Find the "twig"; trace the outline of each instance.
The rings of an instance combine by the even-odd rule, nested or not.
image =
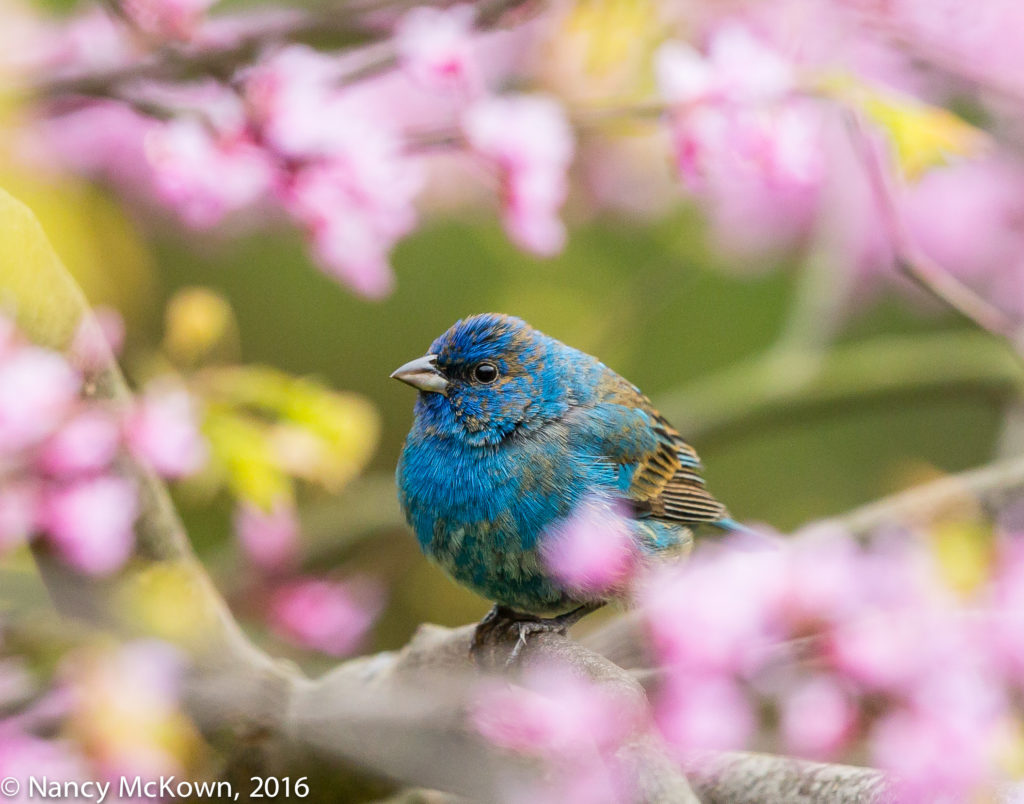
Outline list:
[[[204,42],[201,31],[197,43],[168,44],[128,64],[76,74],[43,78],[29,85],[28,90],[46,99],[57,99],[69,96],[119,98],[119,86],[141,80],[179,81],[207,77],[227,80],[242,66],[250,62],[270,46],[288,43],[322,44],[332,42],[345,47],[372,41],[385,46],[384,50],[342,77],[342,81],[354,81],[393,67],[397,58],[387,43],[378,41],[382,35],[380,20],[362,12],[378,10],[368,4],[342,0],[326,7],[309,10],[296,8],[269,12],[253,12],[212,20],[211,24],[230,22],[234,28],[231,35]],[[505,14],[527,4],[531,0],[485,0],[478,5],[478,26],[485,30],[500,25]]]
[[[687,387],[656,398],[661,410],[685,436],[701,446],[718,437],[767,422],[805,417],[812,411],[832,411],[854,404],[911,395],[975,392],[997,398],[1018,394],[1024,387],[1019,365],[1003,347],[983,333],[954,332],[912,336],[880,336],[859,342],[836,345],[821,357],[804,349],[771,351],[728,367]]]
[[[861,119],[853,111],[847,111],[847,118],[853,146],[869,181],[899,269],[908,277],[937,299],[987,331],[1007,341],[1019,359],[1024,360],[1024,330],[1013,318],[984,299],[945,270],[914,244],[907,231],[894,199],[894,195],[885,171]]]

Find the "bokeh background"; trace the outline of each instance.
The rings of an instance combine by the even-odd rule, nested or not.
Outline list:
[[[686,415],[687,394],[735,364],[762,355],[784,331],[798,294],[800,263],[766,256],[764,264],[724,256],[710,245],[700,210],[682,201],[664,219],[631,221],[608,215],[579,223],[563,255],[541,261],[514,248],[493,220],[437,217],[401,244],[393,257],[398,283],[388,299],[372,303],[346,292],[311,265],[299,238],[283,230],[220,240],[185,238],[171,226],[137,228],[114,201],[90,189],[68,199],[64,189],[47,188],[38,198],[60,191],[60,205],[88,204],[89,226],[75,220],[78,210],[38,208],[61,253],[96,304],[113,304],[128,320],[127,367],[159,347],[166,329],[164,310],[177,293],[200,286],[227,299],[237,323],[237,337],[226,356],[247,363],[263,364],[365,396],[381,414],[380,436],[365,472],[336,494],[309,489],[302,499],[304,568],[317,573],[364,573],[383,582],[389,601],[366,649],[397,648],[423,621],[455,626],[481,617],[490,604],[454,584],[423,558],[398,509],[392,475],[412,414],[413,392],[387,377],[396,366],[425,352],[433,338],[461,316],[490,310],[515,314],[555,337],[597,356],[669,410]],[[923,481],[980,464],[995,453],[1012,382],[998,353],[949,350],[918,385],[896,380],[923,367],[902,363],[900,352],[868,374],[890,376],[898,390],[821,403],[794,404],[764,416],[752,409],[693,439],[704,461],[709,485],[742,520],[766,523],[784,532]],[[944,312],[907,282],[874,293],[844,310],[837,347],[880,339],[972,335],[972,327]],[[247,579],[237,574],[231,523],[232,499],[193,499],[180,487],[176,493],[192,539],[204,561],[229,570],[217,580],[244,613]],[[967,367],[955,364],[981,359],[978,377],[944,383]],[[729,403],[743,407],[747,387],[741,382],[725,392]]]

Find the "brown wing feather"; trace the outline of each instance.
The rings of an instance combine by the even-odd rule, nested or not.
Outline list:
[[[637,507],[655,517],[692,523],[713,522],[729,517],[726,508],[706,488],[704,479],[700,473],[701,465],[696,452],[653,406],[646,397],[642,397],[642,407],[655,422],[653,429],[658,439],[657,448],[638,463],[629,492]]]
[[[636,514],[691,524],[715,522],[729,516],[725,507],[706,489],[699,458],[695,450],[654,407],[650,400],[634,386],[616,373],[606,369],[600,388],[602,402],[614,404],[646,414],[642,422],[638,414],[636,425],[654,433],[655,446],[641,453],[613,450],[616,459],[636,465],[627,494]],[[621,447],[621,439],[615,447]]]

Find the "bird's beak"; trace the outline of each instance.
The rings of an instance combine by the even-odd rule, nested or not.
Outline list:
[[[391,373],[390,377],[401,381],[424,392],[432,392],[447,396],[448,381],[436,368],[437,355],[430,354],[410,361]]]

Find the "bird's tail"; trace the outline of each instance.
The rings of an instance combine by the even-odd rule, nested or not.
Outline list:
[[[740,549],[747,550],[776,549],[781,545],[782,540],[772,532],[764,529],[755,529],[738,522],[730,517],[726,517],[711,523],[713,526],[731,535],[730,543]]]

